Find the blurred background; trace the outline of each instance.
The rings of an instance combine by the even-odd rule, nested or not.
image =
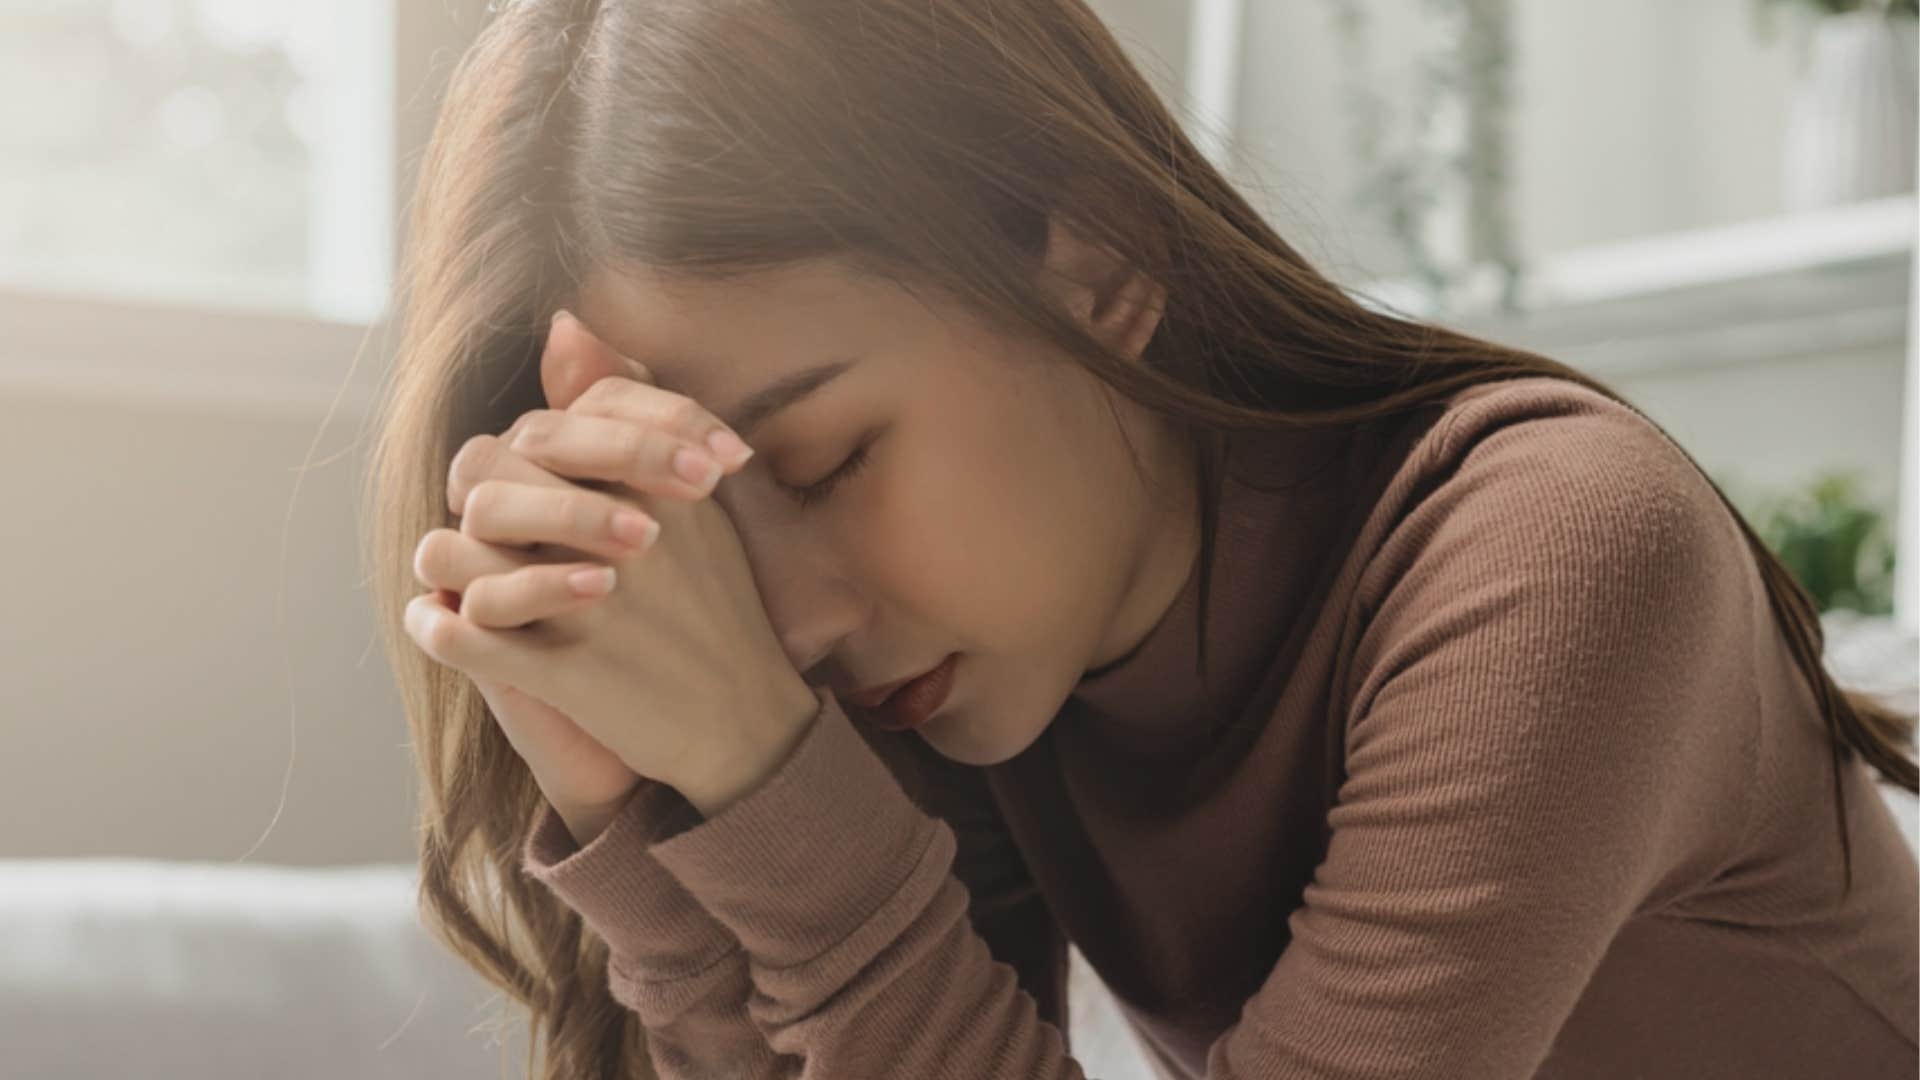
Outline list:
[[[525,1043],[492,1028],[500,1003],[419,932],[412,913],[413,784],[403,725],[362,579],[354,507],[374,390],[390,358],[389,296],[413,174],[452,65],[488,14],[484,0],[0,0],[0,482],[12,494],[0,530],[15,615],[0,628],[0,1038],[12,1076],[406,1076],[471,1074]],[[1915,707],[1920,584],[1906,553],[1920,551],[1915,306],[1916,31],[1913,4],[1802,0],[1093,0],[1196,137],[1306,257],[1362,299],[1540,350],[1607,380],[1653,416],[1713,473],[1821,603],[1835,675]],[[1148,1077],[1093,981],[1076,970],[1074,1050],[1091,1076]],[[1911,839],[1914,801],[1888,790]]]

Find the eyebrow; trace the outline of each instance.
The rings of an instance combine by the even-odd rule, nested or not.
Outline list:
[[[744,439],[749,438],[753,429],[781,410],[797,402],[830,382],[856,365],[857,361],[843,360],[808,368],[782,377],[747,396],[731,413],[721,414],[722,423]]]

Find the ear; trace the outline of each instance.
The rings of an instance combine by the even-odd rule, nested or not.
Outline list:
[[[1165,311],[1166,289],[1122,260],[1112,249],[1085,239],[1058,215],[1050,213],[1041,282],[1092,335],[1128,358],[1136,358],[1150,341]]]
[[[593,384],[611,374],[651,383],[651,373],[642,365],[616,351],[569,312],[562,310],[553,319],[541,361],[541,380],[549,409],[565,410]]]

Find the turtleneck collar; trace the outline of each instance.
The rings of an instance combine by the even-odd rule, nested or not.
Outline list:
[[[1231,433],[1226,475],[1223,481],[1208,604],[1207,662],[1219,709],[1236,712],[1269,668],[1274,651],[1287,629],[1309,613],[1300,609],[1319,589],[1312,587],[1326,571],[1327,541],[1341,530],[1356,470],[1365,467],[1355,448],[1372,445],[1371,440],[1356,440],[1353,426],[1312,431]],[[1070,696],[1106,739],[1140,740],[1142,749],[1161,749],[1169,738],[1178,743],[1207,730],[1208,706],[1202,690],[1196,632],[1199,619],[1200,579],[1198,556],[1185,581],[1157,623],[1127,654],[1082,676]]]

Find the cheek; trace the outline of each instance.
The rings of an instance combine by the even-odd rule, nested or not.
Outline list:
[[[1007,494],[990,469],[948,440],[899,439],[865,497],[868,501],[858,517],[860,564],[871,586],[930,627],[944,627],[956,632],[976,620],[979,609],[991,610],[993,598],[980,596],[996,581],[995,566],[1007,558],[1018,537],[1007,518]]]
[[[1086,596],[1090,578],[1108,572],[1096,537],[1110,524],[1097,516],[1102,502],[1074,461],[1042,453],[1019,440],[1010,425],[991,425],[972,433],[940,428],[941,439],[901,440],[860,520],[861,563],[874,587],[926,625],[956,635],[955,647],[990,648],[1053,638],[1081,616],[1076,598]]]

